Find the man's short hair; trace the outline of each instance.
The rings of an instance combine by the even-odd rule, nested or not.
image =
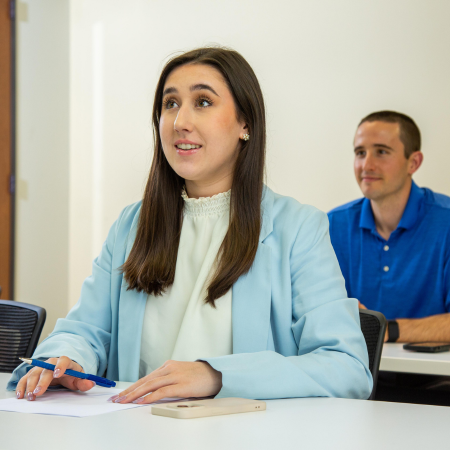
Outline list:
[[[398,112],[385,110],[386,111],[381,111],[372,113],[363,118],[359,124],[358,127],[365,122],[372,122],[377,121],[391,123],[398,123],[400,131],[399,137],[404,146],[405,158],[410,158],[411,154],[421,149],[421,136],[420,131],[413,119],[406,115]]]

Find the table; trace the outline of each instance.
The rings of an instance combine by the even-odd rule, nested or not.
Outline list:
[[[443,375],[450,376],[450,352],[436,353],[437,354],[427,353],[422,353],[405,350],[403,348],[403,344],[391,343],[385,343],[383,349],[380,366],[380,370],[385,371],[414,373],[436,375]]]
[[[185,420],[174,419],[151,415],[149,406],[86,418],[64,417],[0,412],[0,450],[81,450],[101,449],[116,450],[132,449],[179,450],[252,450],[310,449],[357,450],[396,450],[404,448],[410,450],[430,448],[437,449],[448,449],[450,445],[447,429],[450,418],[450,408],[433,406],[342,399],[306,398],[267,401],[267,411]],[[9,374],[0,374],[0,399],[15,395],[4,390]],[[130,383],[117,383],[122,388]]]

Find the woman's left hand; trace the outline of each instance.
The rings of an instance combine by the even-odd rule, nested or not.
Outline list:
[[[182,362],[169,360],[162,366],[148,375],[142,378],[118,395],[111,397],[108,401],[124,404],[132,402],[140,404],[147,404],[152,403],[167,397],[178,397],[182,398],[199,397],[206,397],[215,395],[222,389],[222,374],[214,369],[207,362]]]

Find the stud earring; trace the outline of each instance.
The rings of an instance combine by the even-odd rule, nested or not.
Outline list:
[[[246,141],[248,141],[250,139],[250,135],[248,134],[244,134],[243,136],[243,140]]]

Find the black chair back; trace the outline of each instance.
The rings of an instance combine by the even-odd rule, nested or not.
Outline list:
[[[6,300],[0,300],[0,372],[4,372],[11,373],[22,362],[17,358],[22,357],[31,357],[38,343],[46,318],[46,309],[29,304]]]
[[[360,315],[361,329],[365,339],[368,351],[369,361],[369,366],[373,379],[373,389],[369,399],[370,400],[375,398],[376,387],[379,369],[387,322],[385,317],[382,313],[370,310],[360,309],[359,311]]]

